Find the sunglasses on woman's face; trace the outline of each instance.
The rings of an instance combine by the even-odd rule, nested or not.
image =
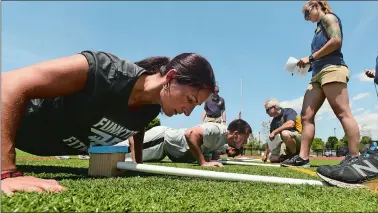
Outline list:
[[[304,13],[304,16],[305,20],[309,20],[309,16],[312,9],[311,7],[307,9],[306,9]]]

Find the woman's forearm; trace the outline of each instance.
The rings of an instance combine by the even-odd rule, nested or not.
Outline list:
[[[25,96],[23,92],[19,90],[17,86],[13,87],[11,85],[7,85],[10,81],[7,82],[6,79],[7,79],[6,74],[2,74],[3,80],[1,94],[2,99],[1,102],[1,166],[2,172],[10,171],[14,171],[16,169],[15,136],[16,138],[17,129],[20,121],[24,106],[25,102]]]

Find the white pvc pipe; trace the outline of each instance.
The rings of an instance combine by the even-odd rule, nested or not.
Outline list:
[[[278,164],[270,164],[256,163],[246,162],[230,161],[216,161],[222,163],[222,164],[235,165],[240,165],[253,166],[257,166],[274,167],[282,167]]]
[[[321,185],[319,186],[328,185],[323,182],[314,180],[309,180],[288,178],[268,176],[251,175],[234,173],[230,173],[213,171],[199,170],[195,169],[179,168],[162,166],[143,164],[139,164],[127,162],[117,162],[117,168],[120,169],[136,171],[149,173],[160,174],[181,176],[190,177],[196,177],[210,179],[218,180],[235,181],[246,181],[263,182],[270,183],[293,184],[298,184]]]
[[[236,158],[232,159],[226,158],[222,158],[218,160],[221,161],[233,161],[248,162],[264,162],[260,159],[240,159]]]

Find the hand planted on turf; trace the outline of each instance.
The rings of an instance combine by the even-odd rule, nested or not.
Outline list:
[[[306,65],[310,63],[309,58],[310,57],[303,57],[305,58],[301,58],[297,63],[297,66],[301,67],[299,68],[304,68]]]
[[[371,70],[365,69],[365,75],[370,78],[374,78],[375,76],[375,71]]]
[[[223,164],[219,162],[206,162],[201,165],[202,166],[217,167],[223,167]]]
[[[262,158],[262,161],[265,163],[267,160],[267,156],[265,154]]]
[[[1,180],[1,191],[5,193],[6,195],[11,196],[15,193],[14,192],[20,191],[31,192],[33,191],[38,192],[46,191],[53,192],[59,192],[66,189],[66,187],[60,185],[56,180],[50,179],[42,179],[30,176],[24,176],[20,177],[8,178]]]

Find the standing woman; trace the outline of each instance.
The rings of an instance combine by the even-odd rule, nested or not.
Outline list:
[[[378,146],[372,142],[372,146],[362,155],[352,160],[346,160],[341,165],[331,166],[322,166],[318,167],[317,172],[320,178],[333,185],[346,188],[358,188],[362,183],[378,179]],[[376,66],[375,71],[371,70],[366,70],[366,75],[371,78],[374,78],[374,82],[378,85],[378,79],[377,75],[375,75],[378,69],[378,55],[376,61]]]
[[[341,123],[348,139],[348,143],[350,155],[346,157],[343,162],[347,162],[351,159],[358,156],[359,150],[358,144],[360,136],[358,125],[350,110],[347,85],[350,75],[347,65],[344,61],[341,49],[343,37],[342,24],[340,18],[332,12],[332,11],[327,1],[311,0],[303,5],[303,10],[305,20],[317,23],[314,36],[311,45],[311,55],[303,58],[296,64],[300,67],[304,67],[310,63],[312,72],[312,78],[305,94],[301,114],[303,128],[300,154],[281,163],[282,166],[296,166],[300,167],[309,165],[309,153],[311,144],[315,134],[315,125],[314,118],[317,112],[325,100],[327,99],[333,111]]]
[[[148,123],[154,119],[161,112],[170,117],[177,114],[184,114],[188,117],[195,107],[202,104],[211,94],[215,87],[215,79],[212,67],[206,59],[194,53],[183,53],[171,59],[167,57],[152,57],[133,63],[106,52],[83,51],[79,54],[43,62],[1,74],[2,81],[1,96],[1,145],[2,152],[1,165],[2,173],[1,190],[8,194],[18,191],[60,191],[66,189],[54,180],[48,180],[27,176],[16,169],[15,160],[15,148],[40,156],[74,155],[85,154],[90,146],[110,146],[129,138],[133,162],[142,163],[144,130]]]

